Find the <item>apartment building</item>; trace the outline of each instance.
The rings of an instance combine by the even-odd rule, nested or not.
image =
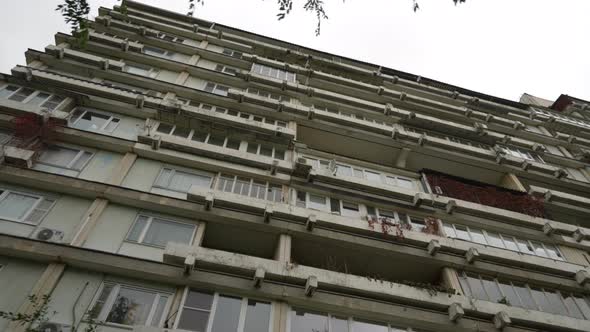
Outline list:
[[[26,64],[0,76],[0,137],[3,147],[0,187],[0,310],[31,314],[43,296],[50,296],[47,331],[81,331],[94,324],[103,332],[345,332],[590,331],[590,102],[564,95],[554,102],[525,94],[518,103],[383,67],[329,54],[131,1],[125,14],[118,8],[101,8],[90,28],[88,43],[81,49],[73,36],[57,33],[54,45],[26,51]],[[25,331],[27,326],[0,319],[1,331]]]

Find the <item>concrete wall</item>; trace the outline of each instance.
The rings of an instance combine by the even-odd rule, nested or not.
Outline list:
[[[116,129],[113,131],[112,136],[119,137],[124,139],[136,141],[139,133],[143,132],[144,128],[145,120],[143,119],[121,115],[116,116],[120,118],[120,122]]]
[[[190,76],[184,84],[184,86],[191,88],[200,90],[204,89],[206,82],[206,81],[200,78],[194,77],[195,76]]]
[[[123,181],[122,186],[138,190],[143,191],[149,192],[162,167],[164,163],[157,161],[142,158],[138,158],[135,162],[126,176]]]
[[[198,67],[214,70],[216,66],[218,63],[205,59],[200,59],[197,64]]]
[[[159,73],[156,77],[157,80],[165,81],[166,82],[173,83],[175,82],[177,78],[179,73],[167,70],[161,69]]]
[[[8,311],[15,312],[22,304],[26,302],[29,294],[35,284],[41,276],[45,269],[46,265],[33,262],[25,261],[21,259],[0,256],[0,281],[0,307],[0,311]],[[4,331],[8,323],[5,319],[0,319],[0,331]]]
[[[80,173],[79,178],[93,181],[102,182],[106,182],[119,164],[123,156],[124,155],[116,153],[105,151],[96,151],[92,159],[88,163],[84,169]]]
[[[109,204],[101,215],[96,226],[90,234],[83,247],[114,253],[118,252],[139,211],[138,209],[128,207],[120,205]]]

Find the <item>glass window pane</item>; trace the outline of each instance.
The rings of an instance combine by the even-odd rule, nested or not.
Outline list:
[[[184,138],[188,138],[189,134],[190,136],[191,129],[180,127],[176,126],[176,127],[173,132],[173,135],[179,137]]]
[[[353,324],[353,331],[356,332],[388,332],[388,326],[385,324],[378,323],[374,323],[358,321],[354,321]]]
[[[72,164],[70,168],[76,170],[81,170],[85,165],[88,160],[92,157],[92,153],[88,152],[83,152],[81,156],[78,158],[74,164]]]
[[[331,315],[330,324],[330,332],[348,332],[348,320],[345,318],[340,318],[332,316]]]
[[[209,138],[208,143],[217,146],[223,146],[225,141],[225,137],[221,135],[215,134],[211,134]]]
[[[265,182],[253,181],[249,196],[252,197],[260,199],[264,199],[265,198],[266,190],[266,184]]]
[[[248,300],[248,303],[244,327],[244,332],[265,332],[269,330],[270,317],[270,313],[271,307],[270,303],[254,301],[255,300]]]
[[[275,148],[274,158],[280,160],[284,160],[285,158],[285,151],[280,149]]]
[[[326,206],[326,197],[318,195],[313,194],[309,194],[309,208],[318,209],[324,209]]]
[[[485,292],[480,279],[477,277],[468,276],[467,279],[471,292],[471,296],[477,299],[486,300],[488,300],[488,297]]]
[[[239,320],[242,298],[237,298],[225,296],[219,296],[211,330],[211,332],[232,332],[237,331]]]
[[[397,185],[404,188],[413,189],[414,187],[414,182],[411,180],[406,179],[397,177]]]
[[[157,294],[138,290],[121,287],[119,292],[106,320],[108,322],[129,325],[144,325],[146,322],[156,295]]]
[[[240,140],[228,138],[226,145],[226,147],[231,149],[238,150],[239,150],[240,145],[241,141]]]
[[[61,96],[57,96],[53,95],[49,100],[42,104],[44,105],[41,105],[49,110],[53,110],[58,107],[65,98]]]
[[[156,310],[154,313],[153,318],[152,316],[151,326],[155,326],[158,327],[161,320],[162,320],[162,316],[168,300],[168,296],[160,296],[160,297],[157,304]]]
[[[213,298],[213,294],[191,290],[190,290],[186,298],[184,305],[186,307],[195,308],[205,310],[210,310],[212,305]]]
[[[104,305],[113,288],[113,285],[108,284],[104,284],[103,288],[99,297],[95,303],[94,306],[90,312],[90,316],[95,319],[99,316],[104,307]]]
[[[205,332],[207,327],[210,311],[203,311],[184,308],[181,315],[178,327],[180,329],[198,332]]]
[[[19,90],[8,98],[8,99],[16,101],[22,101],[35,92],[35,90],[27,88],[22,88]]]
[[[45,163],[53,165],[60,167],[67,167],[71,162],[78,154],[79,150],[72,149],[59,146],[51,145],[46,150],[42,152],[39,158],[39,161]]]
[[[234,177],[232,176],[225,175],[221,175],[218,181],[218,186],[217,184],[218,189],[227,192],[231,192],[232,190],[233,185],[234,181]]]
[[[545,295],[548,301],[549,306],[546,311],[556,314],[561,315],[567,315],[567,311],[560,295],[554,292],[547,290],[545,290]]]
[[[17,86],[12,85],[8,85],[0,90],[0,98],[2,98],[7,96],[11,94],[15,91],[19,89],[19,87]]]
[[[456,234],[459,239],[468,240],[466,241],[471,241],[469,234],[466,227],[465,226],[455,225]]]
[[[250,179],[246,178],[238,177],[233,190],[234,193],[242,195],[248,195],[248,194],[250,190]]]
[[[529,290],[525,285],[513,283],[513,285],[515,289],[521,300],[523,308],[538,310]]]
[[[517,242],[519,249],[522,253],[534,255],[535,253],[531,245],[530,245],[528,241],[520,239],[517,239]]]
[[[157,131],[161,133],[168,134],[170,134],[173,128],[173,126],[169,124],[165,123],[160,123],[157,128]]]
[[[205,142],[207,138],[208,134],[205,132],[195,130],[191,139],[194,141],[201,142]]]
[[[352,171],[351,167],[343,165],[337,165],[337,167],[336,172],[337,176],[352,176]]]
[[[128,241],[138,242],[141,234],[143,231],[147,223],[148,219],[148,217],[144,216],[139,216],[128,235],[127,238]]]
[[[252,143],[248,143],[247,150],[248,154],[249,153],[257,154],[258,152],[258,144]]]
[[[470,234],[473,242],[479,243],[482,244],[487,244],[486,240],[481,230],[477,229],[470,228]]]
[[[174,242],[186,244],[189,244],[192,237],[194,226],[186,224],[171,222],[154,218],[142,242],[156,246],[165,247],[168,242]]]
[[[550,306],[549,302],[544,293],[543,290],[536,288],[531,288],[531,292],[534,299],[540,308],[541,311],[550,312],[551,304]]]
[[[445,223],[443,224],[445,233],[447,237],[453,238],[457,237],[457,236],[454,229],[452,225]]]
[[[542,244],[538,242],[531,241],[532,245],[533,245],[534,251],[537,256],[546,257],[548,257],[548,255],[544,248]]]
[[[501,295],[499,287],[495,280],[491,280],[486,278],[482,278],[482,281],[484,288],[489,296],[489,300],[493,302],[498,302],[498,300],[502,299],[503,296]]]
[[[260,155],[271,157],[272,157],[272,146],[270,146],[262,144],[260,150]]]
[[[26,104],[39,105],[43,102],[48,98],[49,98],[50,94],[43,92],[39,92],[32,98]]]
[[[505,245],[506,245],[506,249],[508,249],[514,251],[519,251],[518,247],[513,237],[504,235],[501,235]]]
[[[295,310],[291,312],[291,332],[323,332],[328,331],[328,319],[327,315],[323,314],[306,312]]]
[[[549,254],[549,257],[555,259],[559,260],[563,260],[563,258],[558,249],[554,245],[548,244],[544,244],[545,248]]]
[[[504,245],[501,239],[499,234],[497,233],[490,232],[486,232],[487,234],[487,238],[489,245],[496,247],[503,248],[504,248]]]
[[[359,207],[357,204],[349,202],[342,202],[342,216],[354,217],[358,217],[359,215]]]
[[[590,319],[590,302],[587,298],[575,297],[575,301],[578,306],[582,312],[586,319]]]
[[[367,180],[369,181],[376,182],[381,182],[381,177],[379,173],[377,173],[369,171],[365,171],[365,175]]]
[[[112,118],[111,120],[106,126],[103,130],[108,133],[112,133],[118,125],[118,124],[120,120],[117,118]]]
[[[511,284],[507,283],[500,282],[500,287],[502,292],[509,304],[510,305],[519,307],[522,306],[522,305],[515,290],[512,286]]]
[[[578,306],[575,301],[574,297],[570,295],[564,299],[564,301],[569,312],[569,316],[571,316],[580,319],[584,319],[584,317]]]
[[[20,194],[10,192],[0,203],[0,216],[6,218],[20,220],[24,218],[27,213],[32,207],[38,199],[37,197]]]

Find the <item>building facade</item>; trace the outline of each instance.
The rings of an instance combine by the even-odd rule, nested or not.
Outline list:
[[[0,310],[31,314],[46,295],[51,313],[45,327],[50,331],[81,331],[95,323],[99,331],[291,332],[590,331],[590,109],[586,101],[562,95],[555,103],[525,94],[520,102],[508,101],[399,71],[336,56],[130,1],[126,13],[103,7],[89,29],[89,41],[81,48],[75,37],[58,33],[52,46],[26,52],[27,64],[0,76],[0,119],[3,159],[0,176]],[[26,325],[0,319],[1,331],[25,331]]]

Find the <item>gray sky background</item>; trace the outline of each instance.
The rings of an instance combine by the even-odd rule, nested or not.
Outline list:
[[[205,6],[197,5],[196,17],[336,54],[377,64],[423,76],[507,99],[518,100],[523,92],[554,100],[562,93],[590,100],[590,46],[589,42],[590,22],[587,16],[590,11],[590,0],[468,0],[466,4],[455,7],[451,0],[420,0],[421,10],[415,14],[411,8],[411,0],[334,0],[325,0],[329,20],[323,23],[321,37],[314,36],[315,17],[301,9],[304,0],[294,0],[296,4],[293,13],[280,23],[276,19],[276,0],[205,0]],[[45,46],[54,42],[53,36],[56,31],[70,32],[60,16],[54,9],[61,0],[3,0],[0,24],[0,72],[8,73],[15,64],[25,64],[24,51],[28,48],[43,50]],[[140,0],[146,3],[186,14],[188,0]],[[88,0],[92,7],[91,17],[97,15],[98,6],[111,7],[119,2],[112,0]]]

